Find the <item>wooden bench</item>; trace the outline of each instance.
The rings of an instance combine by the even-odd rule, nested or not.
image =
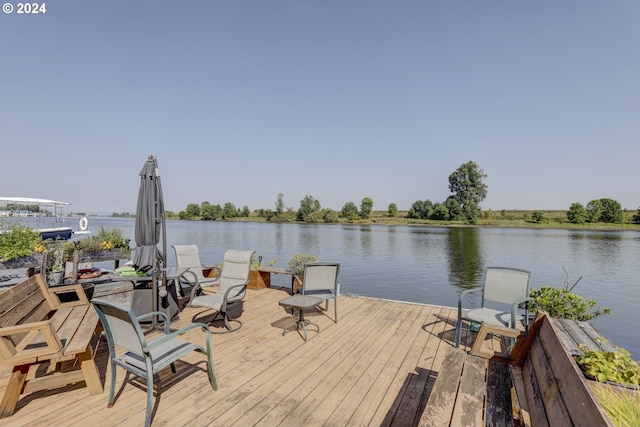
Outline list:
[[[583,374],[564,345],[561,337],[546,314],[542,313],[537,316],[527,335],[520,335],[508,361],[495,354],[489,359],[466,353],[460,349],[453,348],[449,349],[420,420],[420,426],[546,426],[553,427],[576,426],[613,426],[597,400]],[[497,330],[493,333],[509,332]]]
[[[0,418],[4,418],[12,415],[19,399],[20,395],[37,391],[55,388],[65,385],[84,381],[91,394],[103,393],[103,386],[96,366],[92,356],[91,342],[99,320],[96,312],[87,299],[82,286],[78,284],[48,288],[42,275],[36,274],[2,294],[0,301],[0,361],[11,367],[12,371],[0,405]],[[60,294],[74,292],[76,296],[74,301],[60,302]],[[70,370],[68,366],[68,361],[79,361],[79,369]]]

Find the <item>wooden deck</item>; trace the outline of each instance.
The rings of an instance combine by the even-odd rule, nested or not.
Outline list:
[[[412,426],[419,419],[439,371],[446,349],[452,346],[457,309],[346,296],[339,297],[339,323],[334,325],[332,303],[327,313],[311,312],[304,316],[320,325],[319,334],[311,327],[307,343],[294,331],[283,336],[281,327],[292,321],[291,314],[278,305],[278,301],[290,295],[284,287],[249,291],[243,305],[237,305],[230,313],[243,321],[243,327],[237,332],[213,336],[215,368],[220,389],[213,391],[208,382],[204,357],[196,353],[189,354],[174,375],[167,369],[161,373],[161,392],[154,409],[153,424],[157,426],[251,426],[255,425],[270,426],[376,426],[381,425]],[[92,397],[84,387],[70,386],[54,391],[43,391],[22,397],[14,415],[1,421],[4,426],[44,425],[63,426],[143,425],[146,391],[132,376],[122,389],[125,371],[117,369],[116,400],[113,408],[106,408],[109,383],[108,356],[106,343],[98,345],[96,360],[105,384],[105,393]],[[184,326],[203,313],[207,321],[211,314],[196,308],[186,308],[172,324],[172,329]],[[4,390],[9,373],[7,368],[0,366],[0,390]],[[202,331],[193,330],[185,338],[204,342]],[[471,346],[474,334],[467,337],[463,334],[463,342]]]

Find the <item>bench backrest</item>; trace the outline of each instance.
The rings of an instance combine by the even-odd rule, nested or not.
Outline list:
[[[546,315],[534,322],[535,328],[533,337],[523,350],[526,354],[521,365],[521,371],[526,399],[526,408],[522,396],[518,396],[521,406],[527,410],[531,420],[531,425],[566,426],[585,426],[600,425],[607,426],[612,425],[576,363],[563,345],[561,339]]]
[[[42,275],[38,274],[28,278],[7,291],[0,294],[0,327],[13,326],[43,320],[53,309],[42,291],[43,285],[46,289],[46,284]]]

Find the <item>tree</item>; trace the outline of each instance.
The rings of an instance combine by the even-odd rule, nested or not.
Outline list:
[[[324,214],[324,222],[327,223],[337,223],[339,220],[339,215],[336,211],[326,208],[328,209],[323,209],[322,211]]]
[[[600,200],[592,200],[587,204],[586,209],[588,217],[587,221],[591,223],[599,222],[602,211],[602,205]]]
[[[460,220],[464,219],[462,208],[460,204],[457,199],[453,196],[449,196],[444,203],[445,208],[446,207],[448,211],[448,215],[447,220]]]
[[[408,218],[423,219],[427,219],[431,216],[433,208],[433,203],[428,199],[424,201],[419,200],[413,203],[407,215]]]
[[[237,210],[234,204],[230,202],[226,202],[223,208],[223,219],[235,218],[237,215]]]
[[[600,202],[602,209],[600,217],[600,222],[611,223],[623,223],[623,212],[620,203],[612,199],[606,198],[601,198]]]
[[[321,208],[320,202],[311,196],[307,195],[302,199],[300,203],[300,207],[297,213],[297,221],[307,221],[307,216],[316,211],[319,211]]]
[[[588,221],[589,216],[587,211],[581,203],[575,202],[570,207],[567,213],[567,217],[568,221],[574,224],[583,224]]]
[[[285,210],[285,205],[283,200],[284,196],[284,194],[280,193],[277,195],[276,208],[276,213],[277,215],[281,215]]]
[[[184,219],[192,219],[199,216],[201,211],[199,205],[195,203],[192,203],[188,204],[184,212],[185,212]]]
[[[442,203],[435,203],[432,211],[431,218],[437,220],[444,220],[448,219],[449,215],[449,212],[446,206]]]
[[[372,209],[373,205],[373,201],[370,197],[366,197],[362,199],[361,203],[360,214],[361,218],[365,219],[369,219]]]
[[[201,219],[204,220],[214,220],[216,219],[214,207],[210,202],[206,201],[201,203]]]
[[[390,217],[394,218],[397,217],[398,213],[398,209],[396,204],[394,203],[390,203],[388,207],[387,215]]]
[[[462,165],[449,176],[449,188],[456,200],[460,203],[464,217],[470,223],[475,223],[481,215],[480,202],[486,198],[487,194],[487,185],[483,182],[487,176],[481,168],[474,161],[470,161]]]
[[[640,224],[640,207],[639,207],[635,215],[633,216],[632,221],[635,224]]]
[[[248,206],[245,205],[240,212],[240,216],[246,218],[250,216],[251,212]]]
[[[357,207],[354,202],[346,202],[341,211],[342,216],[347,219],[351,221],[359,218],[360,216]]]

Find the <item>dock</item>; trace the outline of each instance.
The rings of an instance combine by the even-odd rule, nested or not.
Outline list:
[[[245,300],[230,310],[230,316],[242,319],[243,327],[237,332],[213,335],[214,363],[220,389],[213,391],[208,382],[204,357],[195,352],[186,356],[177,366],[176,375],[167,369],[161,373],[159,398],[156,392],[153,420],[154,426],[347,426],[417,426],[448,349],[453,345],[457,309],[344,295],[340,296],[338,304],[339,323],[333,323],[333,306],[326,312],[307,312],[304,316],[320,326],[320,333],[311,328],[307,342],[294,331],[282,336],[282,328],[291,322],[293,316],[277,303],[289,295],[289,289],[275,287],[248,291]],[[144,424],[146,389],[131,375],[123,388],[126,372],[117,369],[116,402],[112,408],[106,408],[109,379],[107,342],[97,336],[95,359],[105,386],[104,394],[91,396],[85,387],[74,385],[55,390],[40,391],[22,397],[13,415],[1,421],[4,426],[46,425],[51,426],[135,426]],[[196,321],[208,321],[214,316],[211,311],[186,307],[172,323],[174,330]],[[0,365],[0,390],[4,390],[10,373],[8,367]],[[184,337],[188,340],[204,342],[204,334],[194,329]],[[475,333],[462,336],[463,348],[470,349]]]

